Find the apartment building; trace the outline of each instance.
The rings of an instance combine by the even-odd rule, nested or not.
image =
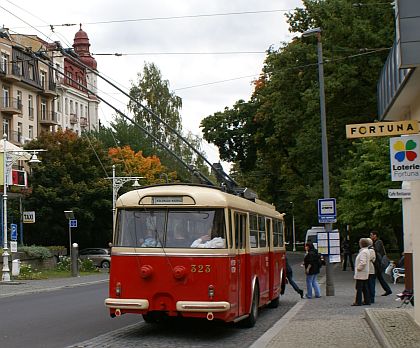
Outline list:
[[[49,44],[36,36],[16,34],[10,34],[4,27],[0,32],[0,87],[1,91],[0,106],[0,122],[2,122],[2,130],[10,142],[20,146],[36,137],[43,132],[54,132],[58,129],[71,129],[79,134],[86,130],[94,130],[99,128],[98,109],[99,102],[95,95],[97,89],[96,76],[91,70],[96,70],[97,65],[96,61],[91,55],[89,49],[90,44],[88,36],[81,28],[75,35],[73,48],[82,63],[75,59],[64,56],[57,49],[57,44]]]

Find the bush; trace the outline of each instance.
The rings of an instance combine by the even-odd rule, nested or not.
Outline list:
[[[42,274],[36,270],[32,270],[32,269],[31,265],[27,264],[21,264],[20,269],[20,273],[18,277],[18,279],[23,279],[28,280],[39,279],[43,278],[41,276]]]
[[[52,256],[52,255],[49,249],[45,247],[32,245],[33,246],[22,246],[18,247],[18,251],[26,253],[28,256],[36,258],[46,259]]]
[[[86,259],[82,260],[78,259],[78,265],[79,271],[84,272],[89,272],[96,271],[97,269],[92,260],[88,259]],[[60,271],[71,271],[71,261],[70,257],[64,256],[62,256],[57,264],[57,270]]]

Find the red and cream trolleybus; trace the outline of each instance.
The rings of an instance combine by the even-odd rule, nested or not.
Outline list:
[[[127,313],[142,314],[146,322],[152,322],[163,316],[175,316],[217,319],[227,322],[236,322],[242,320],[245,326],[253,326],[257,318],[259,307],[266,305],[277,308],[285,281],[285,253],[283,216],[271,205],[256,199],[250,200],[224,192],[214,187],[190,184],[166,184],[146,187],[126,193],[118,198],[116,205],[116,220],[111,259],[109,297],[104,301],[112,317]]]

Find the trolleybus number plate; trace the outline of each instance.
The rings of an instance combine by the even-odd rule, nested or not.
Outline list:
[[[191,267],[191,272],[194,273],[210,273],[211,271],[211,265],[196,265],[192,264]]]
[[[160,196],[158,197],[152,197],[152,204],[159,204],[163,205],[170,204],[181,204],[183,203],[183,199],[182,197],[172,196]]]

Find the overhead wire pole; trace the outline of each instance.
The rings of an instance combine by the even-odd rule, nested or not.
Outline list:
[[[322,154],[323,192],[324,199],[330,197],[329,173],[328,152],[328,145],[327,136],[326,117],[325,96],[324,77],[323,60],[321,36],[322,28],[316,28],[305,31],[302,35],[304,37],[316,35],[317,39],[318,72],[319,82],[320,106],[321,136]],[[331,266],[329,258],[329,250],[330,252],[329,243],[330,235],[332,231],[332,223],[325,223],[325,228],[328,238],[328,252],[326,256],[326,296],[333,296],[335,295],[333,279],[332,278]]]

